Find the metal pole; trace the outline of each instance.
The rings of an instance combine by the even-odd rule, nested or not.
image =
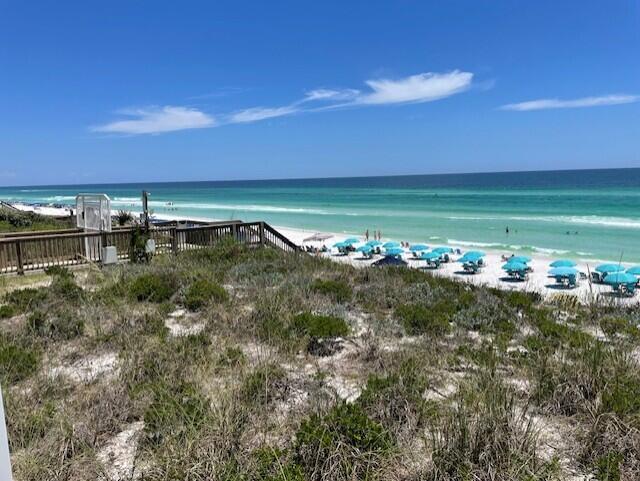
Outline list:
[[[4,406],[1,387],[0,388],[0,481],[12,481],[12,475],[8,441],[4,411]]]

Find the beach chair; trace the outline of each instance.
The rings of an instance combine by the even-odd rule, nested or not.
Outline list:
[[[591,272],[591,278],[592,282],[597,284],[602,283],[603,279],[601,274],[598,272],[594,272]]]
[[[448,254],[444,254],[442,260],[442,262],[447,263],[451,262],[450,261],[450,258]]]
[[[480,267],[478,264],[469,262],[470,263],[464,263],[463,266],[464,271],[473,274],[479,273]]]

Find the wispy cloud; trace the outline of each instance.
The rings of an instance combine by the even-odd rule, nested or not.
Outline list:
[[[235,113],[229,116],[228,121],[230,123],[247,123],[254,122],[271,118],[280,117],[293,114],[299,111],[294,105],[272,108],[264,107],[256,107],[243,110]]]
[[[619,94],[617,95],[611,95],[588,97],[568,100],[554,99],[539,99],[518,103],[514,103],[501,106],[500,109],[514,111],[526,111],[550,109],[575,108],[579,108],[601,106],[625,104],[636,102],[640,100],[640,96],[636,95]]]
[[[372,91],[359,96],[356,101],[363,104],[387,104],[408,103],[427,102],[445,98],[464,91],[470,87],[473,77],[472,73],[455,70],[447,73],[424,73],[395,80],[387,79],[368,80],[366,83]]]
[[[217,124],[215,119],[211,116],[196,109],[177,106],[164,106],[122,110],[120,114],[133,118],[116,121],[90,128],[95,132],[126,134],[155,134],[181,130],[211,127]]]
[[[472,73],[456,70],[445,73],[423,73],[397,79],[372,79],[364,82],[370,88],[366,91],[349,88],[319,88],[308,91],[303,97],[286,105],[271,107],[253,107],[214,117],[202,111],[192,108],[176,106],[152,107],[123,110],[119,114],[133,118],[128,118],[93,127],[91,131],[124,134],[154,134],[175,131],[224,125],[249,123],[306,112],[315,112],[331,109],[361,107],[367,105],[381,105],[428,102],[451,96],[467,90],[471,85],[473,78]]]

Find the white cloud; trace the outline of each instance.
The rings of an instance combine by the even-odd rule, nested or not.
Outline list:
[[[315,89],[307,92],[304,98],[299,102],[307,102],[321,100],[346,100],[354,98],[359,94],[359,91],[355,89],[344,89],[340,90],[328,89]]]
[[[396,80],[386,79],[369,80],[365,83],[372,89],[371,93],[363,94],[357,98],[356,102],[364,104],[383,104],[412,103],[433,101],[459,93],[469,88],[473,78],[472,73],[455,70],[447,73],[423,73]]]
[[[129,134],[152,134],[191,129],[210,127],[216,125],[215,119],[209,115],[196,109],[172,106],[152,107],[124,110],[119,113],[135,118],[124,120],[120,120],[94,127],[90,130],[97,132]]]
[[[248,123],[292,114],[298,112],[297,108],[291,105],[287,106],[271,108],[259,107],[251,108],[234,113],[229,118],[229,123]]]
[[[527,111],[549,109],[572,108],[576,108],[600,106],[626,104],[636,102],[640,100],[640,96],[636,95],[630,95],[623,94],[619,95],[609,95],[593,97],[587,97],[571,100],[549,99],[541,99],[505,105],[499,108],[503,110],[520,111]]]

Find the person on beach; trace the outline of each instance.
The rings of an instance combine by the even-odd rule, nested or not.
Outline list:
[[[507,237],[509,234],[509,227],[507,226],[505,230]]]
[[[364,237],[365,237],[365,241],[368,242],[369,240],[369,231],[370,230],[366,229]]]

